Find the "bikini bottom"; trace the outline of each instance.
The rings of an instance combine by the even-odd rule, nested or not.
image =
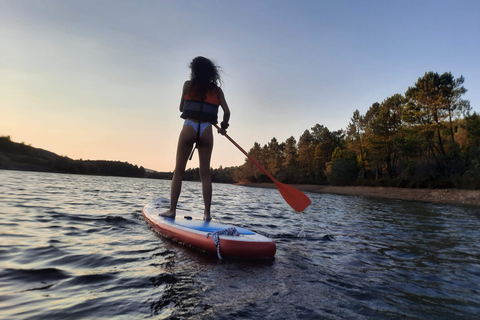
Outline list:
[[[199,123],[191,120],[190,119],[186,119],[184,123],[184,127],[185,125],[189,125],[193,127],[197,134],[198,134],[199,124],[200,126],[200,132],[199,136],[201,136],[205,130],[207,128],[212,125],[211,124],[210,122],[203,122]]]

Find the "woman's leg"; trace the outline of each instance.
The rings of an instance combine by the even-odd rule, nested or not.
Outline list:
[[[212,126],[208,126],[205,130],[200,138],[200,141],[198,149],[199,155],[199,168],[200,176],[202,184],[202,190],[204,201],[205,206],[204,215],[204,220],[211,220],[211,212],[210,212],[212,196],[212,185],[210,171],[210,164],[213,146],[213,139]]]
[[[175,217],[176,213],[176,209],[179,197],[181,192],[182,182],[183,177],[188,159],[196,139],[196,134],[195,130],[192,126],[188,125],[184,125],[180,134],[177,147],[176,162],[175,168],[171,184],[170,207],[169,211],[168,211],[159,215],[170,217]]]

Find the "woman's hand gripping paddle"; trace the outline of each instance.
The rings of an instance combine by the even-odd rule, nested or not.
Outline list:
[[[252,157],[230,137],[226,134],[223,135],[229,140],[257,166],[272,180],[284,199],[295,211],[299,212],[303,211],[310,205],[311,201],[309,197],[299,190],[288,185],[282,183],[278,181],[270,174]],[[213,125],[218,129],[220,129],[217,125]]]

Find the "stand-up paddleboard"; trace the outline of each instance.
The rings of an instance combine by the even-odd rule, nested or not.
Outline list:
[[[149,203],[143,208],[142,212],[146,220],[151,227],[161,235],[174,240],[178,242],[207,252],[218,253],[222,256],[251,257],[273,257],[276,252],[276,245],[271,239],[246,229],[227,224],[223,224],[214,220],[208,221],[204,221],[202,215],[188,211],[181,210],[177,210],[175,219],[158,215],[166,210],[165,204],[165,199],[159,198]],[[224,231],[232,228],[235,227],[235,235],[221,235]],[[215,234],[219,240],[219,250],[214,242]]]

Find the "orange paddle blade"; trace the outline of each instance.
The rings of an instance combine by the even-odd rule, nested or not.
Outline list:
[[[310,198],[301,191],[295,188],[288,185],[282,183],[274,179],[273,181],[286,202],[297,212],[303,212],[311,203]]]

